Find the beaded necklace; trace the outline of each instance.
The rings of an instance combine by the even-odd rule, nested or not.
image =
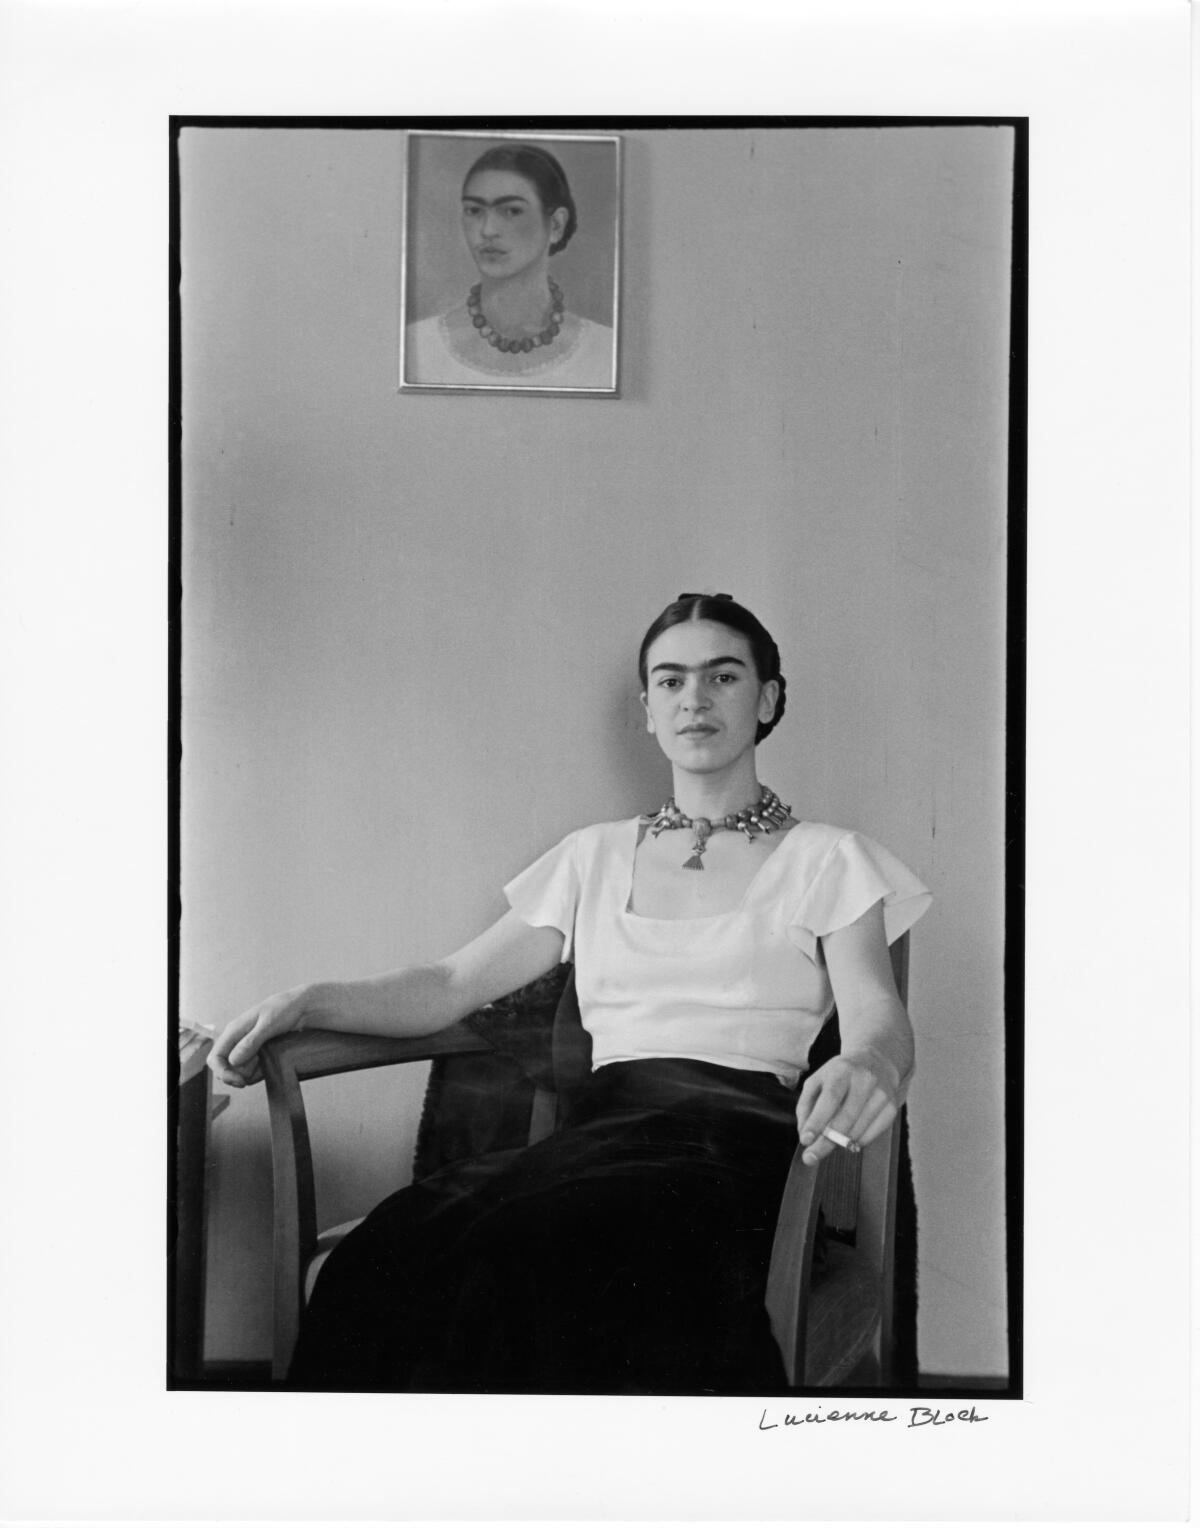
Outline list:
[[[513,339],[506,338],[491,326],[481,309],[481,284],[474,285],[468,294],[466,306],[472,322],[480,337],[497,350],[508,353],[528,352],[551,343],[560,331],[564,315],[565,305],[562,291],[551,277],[549,282],[552,304],[550,323],[536,336]]]

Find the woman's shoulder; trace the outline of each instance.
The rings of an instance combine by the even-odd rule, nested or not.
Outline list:
[[[593,340],[599,340],[607,344],[612,342],[613,331],[610,325],[587,318],[581,314],[569,313],[567,317],[567,324],[577,329],[579,336]]]
[[[825,823],[804,823],[792,832],[805,835],[798,842],[803,858],[793,862],[796,872],[789,882],[799,894],[792,921],[809,932],[803,938],[822,935],[852,922],[876,902],[883,903],[885,930],[890,944],[925,912],[933,897],[926,886],[892,851],[862,832]]]
[[[447,334],[447,314],[434,314],[408,323],[405,328],[405,346],[407,357],[407,368],[418,368],[443,361],[448,353]],[[427,379],[422,374],[420,380]]]
[[[897,864],[893,854],[878,842],[856,829],[821,821],[799,820],[787,834],[779,849],[780,861],[793,885],[809,886],[831,875],[836,879],[846,872],[868,864]]]
[[[525,873],[533,876],[568,875],[578,882],[590,881],[629,852],[630,846],[636,842],[634,831],[638,818],[621,821],[603,822],[586,825],[568,832],[542,851]]]
[[[590,361],[608,361],[613,353],[614,331],[610,326],[570,312],[564,326],[571,347],[577,355]]]
[[[836,860],[840,862],[857,862],[861,860],[895,859],[895,855],[887,847],[860,830],[826,822],[800,820],[787,836],[793,840],[793,852],[802,857],[805,863],[816,868]]]
[[[448,325],[458,317],[458,309],[453,308],[445,312],[433,314],[409,323],[406,327],[407,336],[419,338],[443,336]],[[465,315],[465,306],[462,311]]]
[[[800,819],[787,835],[794,851],[814,855],[824,855],[831,851],[840,842],[855,831],[830,823]]]
[[[567,855],[581,873],[589,868],[609,863],[613,857],[626,855],[635,842],[638,824],[649,819],[627,818],[588,824],[567,832],[549,852],[552,855]]]

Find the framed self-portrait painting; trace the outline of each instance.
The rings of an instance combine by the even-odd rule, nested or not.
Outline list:
[[[408,389],[616,397],[618,391],[621,170],[620,140],[617,136],[558,133],[413,132],[407,133],[401,304],[400,387]]]

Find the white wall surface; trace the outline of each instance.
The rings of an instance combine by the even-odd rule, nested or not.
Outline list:
[[[186,129],[181,138],[184,392],[184,1015],[220,1024],[265,992],[312,977],[362,974],[449,950],[502,910],[501,883],[571,827],[656,806],[668,776],[641,724],[633,657],[644,626],[681,589],[720,587],[754,608],[779,640],[789,681],[788,718],[762,750],[760,773],[802,816],[858,826],[899,853],[935,890],[935,907],[914,933],[910,1001],[920,1051],[910,1110],[920,1230],[920,1361],[931,1372],[994,1376],[1005,1371],[1002,970],[1005,528],[1009,240],[1012,134],[1003,128],[642,131],[626,137],[621,399],[398,395],[396,370],[402,134],[382,131]],[[269,1148],[264,1097],[240,1093],[214,1126],[208,1356],[261,1358],[269,1346]],[[359,1214],[405,1178],[422,1078],[382,1074],[316,1084],[313,1109],[322,1219]]]

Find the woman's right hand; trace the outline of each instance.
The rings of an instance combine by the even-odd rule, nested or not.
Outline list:
[[[257,1052],[266,1041],[299,1028],[309,1006],[310,988],[298,987],[269,997],[254,1005],[228,1024],[217,1039],[208,1057],[208,1065],[218,1080],[235,1089],[261,1080],[263,1074]]]

